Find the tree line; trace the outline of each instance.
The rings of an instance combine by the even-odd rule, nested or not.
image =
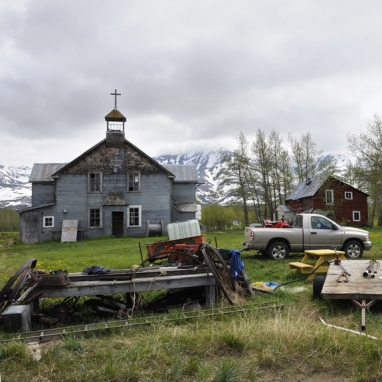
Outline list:
[[[291,192],[295,185],[309,179],[325,179],[329,176],[335,176],[346,183],[369,194],[370,224],[378,219],[378,225],[382,225],[382,200],[380,191],[382,184],[382,121],[376,114],[366,127],[365,131],[355,134],[347,133],[347,139],[348,147],[355,162],[348,161],[345,172],[339,178],[337,174],[337,159],[333,156],[321,157],[323,150],[318,148],[309,132],[298,137],[288,134],[288,146],[284,143],[279,133],[273,129],[268,135],[261,129],[257,129],[254,141],[250,142],[241,131],[237,138],[237,145],[233,152],[220,150],[220,160],[223,165],[217,175],[219,180],[216,192],[211,196],[216,199],[222,198],[229,199],[231,205],[240,204],[245,225],[249,225],[250,222],[271,219],[278,205],[283,204],[286,198]],[[209,206],[202,210],[209,214],[208,208],[214,208]]]
[[[19,231],[19,216],[18,212],[10,208],[3,208],[5,209],[0,209],[0,232],[14,232]]]

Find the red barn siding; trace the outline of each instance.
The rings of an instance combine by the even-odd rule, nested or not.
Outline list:
[[[353,187],[334,178],[328,178],[316,193],[315,195],[295,200],[288,200],[284,203],[297,213],[310,212],[320,210],[331,212],[333,219],[340,223],[344,224],[349,221],[351,226],[363,226],[368,224],[368,215],[367,194]],[[333,204],[326,205],[325,190],[333,190],[334,198]],[[360,215],[360,221],[354,220],[353,212],[358,211]],[[352,200],[345,199],[345,192],[352,192]]]

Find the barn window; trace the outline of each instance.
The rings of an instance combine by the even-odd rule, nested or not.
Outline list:
[[[94,193],[101,192],[102,190],[102,174],[100,173],[89,173],[88,180],[88,187],[89,193]]]
[[[353,221],[357,221],[357,222],[361,221],[361,216],[360,211],[353,211]]]
[[[101,228],[102,226],[101,212],[101,208],[90,208],[89,211],[89,228]]]
[[[129,206],[128,209],[128,226],[131,227],[140,227],[141,225],[141,206]]]
[[[334,195],[333,190],[326,190],[325,193],[326,205],[332,205],[334,202]]]
[[[139,192],[140,190],[140,174],[141,173],[133,171],[135,172],[129,172],[128,175],[128,191],[131,192]]]
[[[52,216],[44,216],[43,221],[43,227],[54,227],[54,217]]]
[[[346,191],[345,194],[345,199],[350,200],[354,199],[353,198],[353,193],[349,191]]]

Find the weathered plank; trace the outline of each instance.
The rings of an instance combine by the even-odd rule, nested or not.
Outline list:
[[[369,265],[371,260],[343,260],[339,266],[333,263],[330,264],[322,291],[322,295],[324,299],[343,299],[360,300],[364,299],[369,300],[382,300],[382,295],[382,270],[378,268],[377,273],[371,273],[368,277],[364,277],[363,274]],[[340,277],[344,271],[344,268],[350,275],[347,283],[344,279]]]

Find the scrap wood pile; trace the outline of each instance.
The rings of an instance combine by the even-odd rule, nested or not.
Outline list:
[[[219,250],[207,244],[203,244],[200,249],[203,255],[203,260],[213,274],[217,282],[219,290],[221,293],[223,298],[232,304],[239,304],[243,303],[245,294],[253,294],[253,291],[241,260],[239,251],[231,250]],[[224,254],[224,258],[221,253],[222,251]]]
[[[243,302],[245,294],[253,295],[253,291],[238,250],[233,250],[219,249],[205,243],[205,237],[201,234],[200,236],[188,237],[173,240],[159,241],[147,245],[147,258],[141,265],[147,262],[153,263],[158,261],[163,264],[176,265],[180,268],[193,267],[205,267],[212,273],[216,281],[221,300],[225,300],[232,304],[238,304]]]
[[[48,274],[42,274],[36,267],[37,259],[28,259],[0,290],[0,316],[9,307],[15,305],[26,305],[36,300],[40,301],[42,310],[35,317],[41,323],[51,324],[72,322],[73,317],[80,317],[78,304],[79,297],[73,296],[60,301],[58,305],[50,306],[50,311],[44,311],[44,299],[41,292],[35,293],[35,288],[52,287],[65,288],[68,284],[84,280],[90,283],[94,281],[134,280],[143,277],[152,277],[155,281],[162,276],[163,266],[155,267],[155,260],[160,259],[173,269],[179,269],[177,274],[188,273],[196,274],[206,273],[213,276],[218,298],[221,303],[227,302],[233,305],[244,303],[245,295],[252,295],[253,291],[241,260],[239,251],[217,249],[204,242],[193,247],[184,242],[165,253],[161,252],[154,257],[150,257],[138,266],[123,270],[114,270],[97,266],[88,267],[80,274],[69,274],[65,271],[58,270]],[[124,297],[99,295],[95,296],[91,299],[85,299],[83,306],[94,310],[95,314],[106,316],[119,316],[126,319],[137,313],[162,313],[170,312],[175,306],[181,306],[182,309],[200,307],[204,305],[203,296],[206,287],[190,287],[177,291],[165,290],[165,295],[157,296],[151,302],[144,299],[140,293],[126,293]],[[34,316],[32,311],[32,321]]]

